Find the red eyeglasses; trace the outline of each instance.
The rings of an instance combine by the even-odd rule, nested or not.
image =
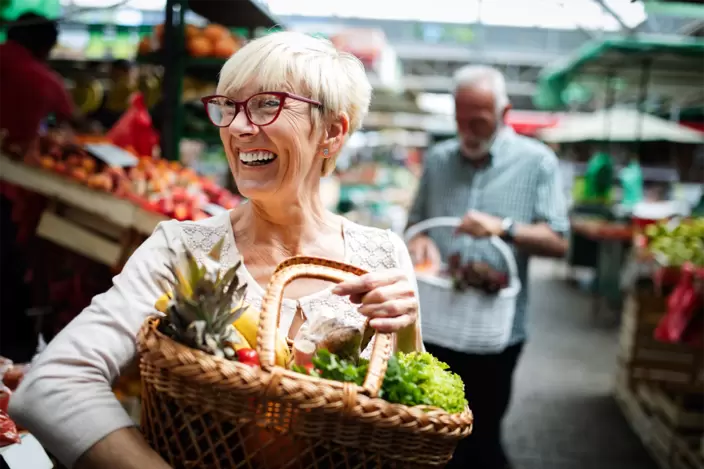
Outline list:
[[[285,92],[262,92],[254,95],[243,101],[236,101],[222,95],[212,95],[201,98],[209,118],[216,127],[229,127],[241,109],[244,109],[246,116],[252,124],[259,126],[265,126],[273,123],[279,116],[287,99],[292,99],[311,104],[318,107],[322,107],[322,103],[297,95]]]

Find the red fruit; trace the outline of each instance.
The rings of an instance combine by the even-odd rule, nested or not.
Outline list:
[[[8,387],[11,391],[15,390],[22,380],[24,376],[24,368],[20,366],[14,366],[5,372],[3,379],[3,384]]]
[[[317,376],[317,371],[313,363],[308,363],[305,367],[306,371],[308,375]]]
[[[57,161],[53,167],[54,171],[60,174],[65,174],[67,170],[66,164],[65,163],[61,161]]]
[[[253,349],[248,348],[244,348],[237,351],[237,355],[238,361],[242,363],[250,366],[254,366],[258,367],[260,364],[257,352]]]
[[[11,396],[12,393],[9,388],[5,387],[6,388],[0,389],[0,412],[4,412],[7,413],[9,405],[9,400]]]
[[[173,188],[173,189],[171,194],[174,201],[175,202],[182,202],[188,199],[188,195],[186,190],[182,188],[178,187]]]
[[[173,217],[180,221],[188,220],[191,219],[190,212],[188,208],[185,204],[175,204],[173,211]]]
[[[209,218],[210,218],[210,216],[201,210],[197,210],[193,213],[193,217],[192,220],[195,221],[203,220]]]
[[[163,198],[157,202],[158,210],[161,213],[165,215],[170,216],[171,214],[174,210],[174,205],[171,199]]]

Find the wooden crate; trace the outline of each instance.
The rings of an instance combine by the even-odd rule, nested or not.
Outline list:
[[[642,404],[638,399],[637,395],[630,386],[626,376],[624,375],[617,378],[616,386],[614,396],[625,418],[634,432],[661,469],[670,469],[670,453],[665,436],[659,435],[655,427],[654,423]]]
[[[661,384],[655,383],[642,382],[637,385],[638,397],[650,411],[656,414],[666,422],[669,427],[684,434],[688,433],[695,435],[698,442],[704,430],[704,389],[697,392],[672,390]]]
[[[638,290],[629,295],[624,304],[619,342],[619,360],[628,370],[629,380],[657,382],[694,391],[704,388],[704,350],[683,344],[673,344],[660,342],[654,339],[654,331],[666,308],[666,299],[653,292]]]
[[[704,469],[704,455],[702,455],[700,450],[698,450],[697,445],[687,441],[677,441],[672,460],[672,469]]]
[[[113,268],[119,270],[133,250],[135,234],[134,230],[117,225],[104,218],[73,206],[68,206],[53,200],[49,208],[43,212],[36,232],[37,236],[94,261]]]
[[[702,441],[702,430],[695,415],[698,406],[688,407],[691,402],[678,396],[672,391],[650,382],[629,380],[626,367],[620,367],[617,374],[615,393],[615,397],[627,421],[661,469],[704,469],[699,447]],[[687,394],[687,399],[695,399]]]

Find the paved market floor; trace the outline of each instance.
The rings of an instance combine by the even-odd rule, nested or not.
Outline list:
[[[531,266],[532,283],[530,287],[531,311],[530,329],[532,335],[520,362],[516,377],[514,398],[506,426],[507,444],[516,469],[656,469],[655,465],[628,426],[612,397],[617,349],[617,327],[613,325],[597,325],[592,318],[588,295],[567,284],[562,266],[546,260],[535,260]]]

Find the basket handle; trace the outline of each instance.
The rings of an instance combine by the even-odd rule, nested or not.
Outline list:
[[[339,283],[368,273],[363,269],[340,262],[315,257],[297,256],[288,259],[278,265],[269,282],[263,300],[256,345],[261,367],[267,371],[275,366],[275,344],[284,290],[287,285],[298,278],[312,278]],[[393,334],[376,332],[367,375],[363,384],[364,389],[373,397],[377,396],[381,387],[393,346]]]
[[[462,219],[455,217],[435,217],[420,222],[408,228],[404,235],[404,239],[406,243],[416,236],[431,229],[444,227],[455,228],[460,226]],[[500,252],[505,261],[509,271],[509,288],[517,288],[520,284],[520,279],[518,273],[518,269],[515,257],[511,249],[502,239],[497,236],[492,235],[489,239],[490,243]],[[471,236],[464,234],[473,239]]]

